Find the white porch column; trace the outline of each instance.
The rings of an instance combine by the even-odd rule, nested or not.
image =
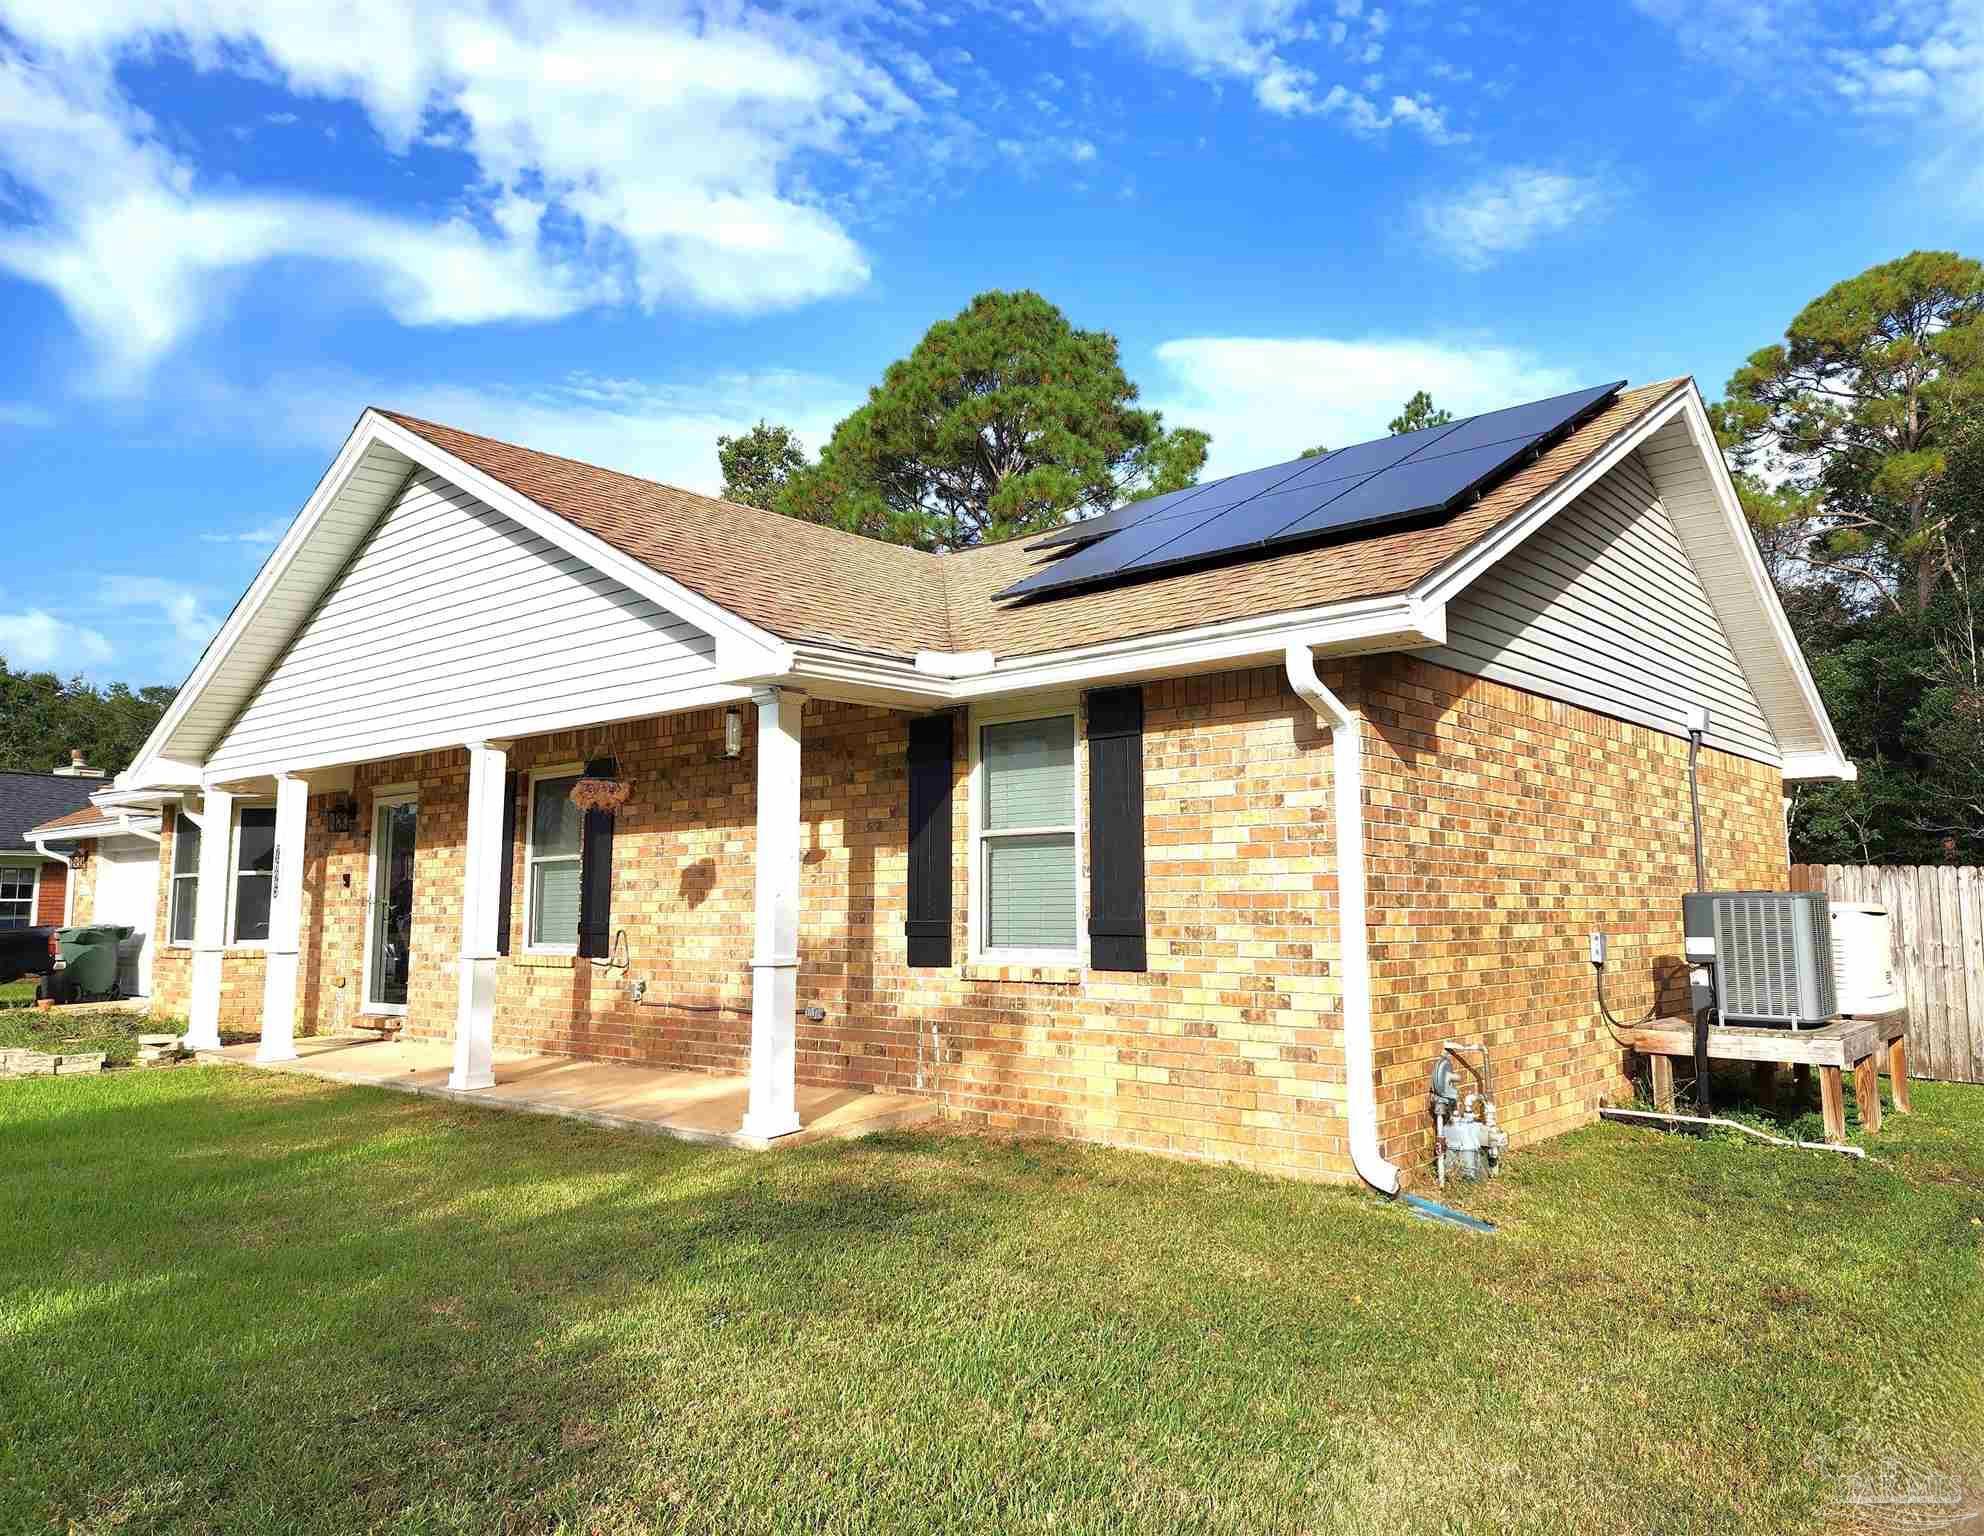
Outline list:
[[[789,1134],[801,1127],[796,1108],[796,989],[800,872],[801,723],[804,695],[789,689],[768,688],[753,695],[758,711],[757,768],[757,817],[752,1022],[748,1108],[741,1127],[745,1134],[766,1139]]]
[[[299,977],[303,882],[309,787],[307,780],[289,774],[277,777],[274,870],[262,1016],[262,1033],[255,1059],[263,1063],[296,1060],[294,1040]]]
[[[467,744],[470,768],[465,832],[461,944],[458,965],[458,1004],[450,1088],[479,1089],[493,1086],[493,1030],[497,965],[499,884],[503,865],[502,842],[507,743],[475,742]]]
[[[218,1050],[221,1044],[218,1028],[223,959],[231,880],[233,793],[219,789],[205,790],[199,822],[201,837],[191,966],[188,1027],[183,1042],[188,1050]]]

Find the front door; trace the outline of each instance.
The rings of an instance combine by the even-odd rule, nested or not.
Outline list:
[[[417,802],[409,797],[376,802],[372,844],[369,939],[366,972],[366,1012],[403,1013],[407,1003],[414,887]]]

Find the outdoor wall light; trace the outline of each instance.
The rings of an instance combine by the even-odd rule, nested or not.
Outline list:
[[[741,710],[732,705],[725,710],[723,756],[728,759],[736,759],[741,756],[743,745],[743,720]]]
[[[326,811],[327,826],[333,835],[347,836],[353,833],[357,826],[359,809],[356,800],[348,794],[331,801]]]

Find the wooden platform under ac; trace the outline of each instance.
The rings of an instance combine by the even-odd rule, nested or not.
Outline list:
[[[1861,1123],[1868,1134],[1877,1134],[1881,1125],[1878,1073],[1888,1071],[1896,1112],[1911,1112],[1906,1075],[1907,1010],[1882,1015],[1840,1019],[1814,1030],[1745,1026],[1714,1027],[1708,1036],[1709,1059],[1753,1063],[1759,1097],[1774,1097],[1776,1067],[1788,1065],[1797,1069],[1801,1079],[1814,1068],[1819,1069],[1822,1111],[1828,1139],[1845,1141],[1843,1072],[1852,1069]],[[1656,1105],[1667,1111],[1674,1107],[1673,1060],[1694,1058],[1694,1025],[1688,1018],[1665,1017],[1621,1032],[1623,1040],[1650,1059]]]

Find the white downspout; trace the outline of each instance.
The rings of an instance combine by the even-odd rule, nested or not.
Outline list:
[[[1353,1162],[1359,1175],[1382,1194],[1395,1195],[1400,1190],[1400,1170],[1383,1156],[1378,1140],[1363,824],[1361,718],[1321,683],[1312,650],[1306,643],[1292,643],[1285,648],[1285,671],[1292,690],[1317,713],[1318,724],[1330,730],[1332,737],[1343,1019],[1347,1082],[1349,1141]]]

